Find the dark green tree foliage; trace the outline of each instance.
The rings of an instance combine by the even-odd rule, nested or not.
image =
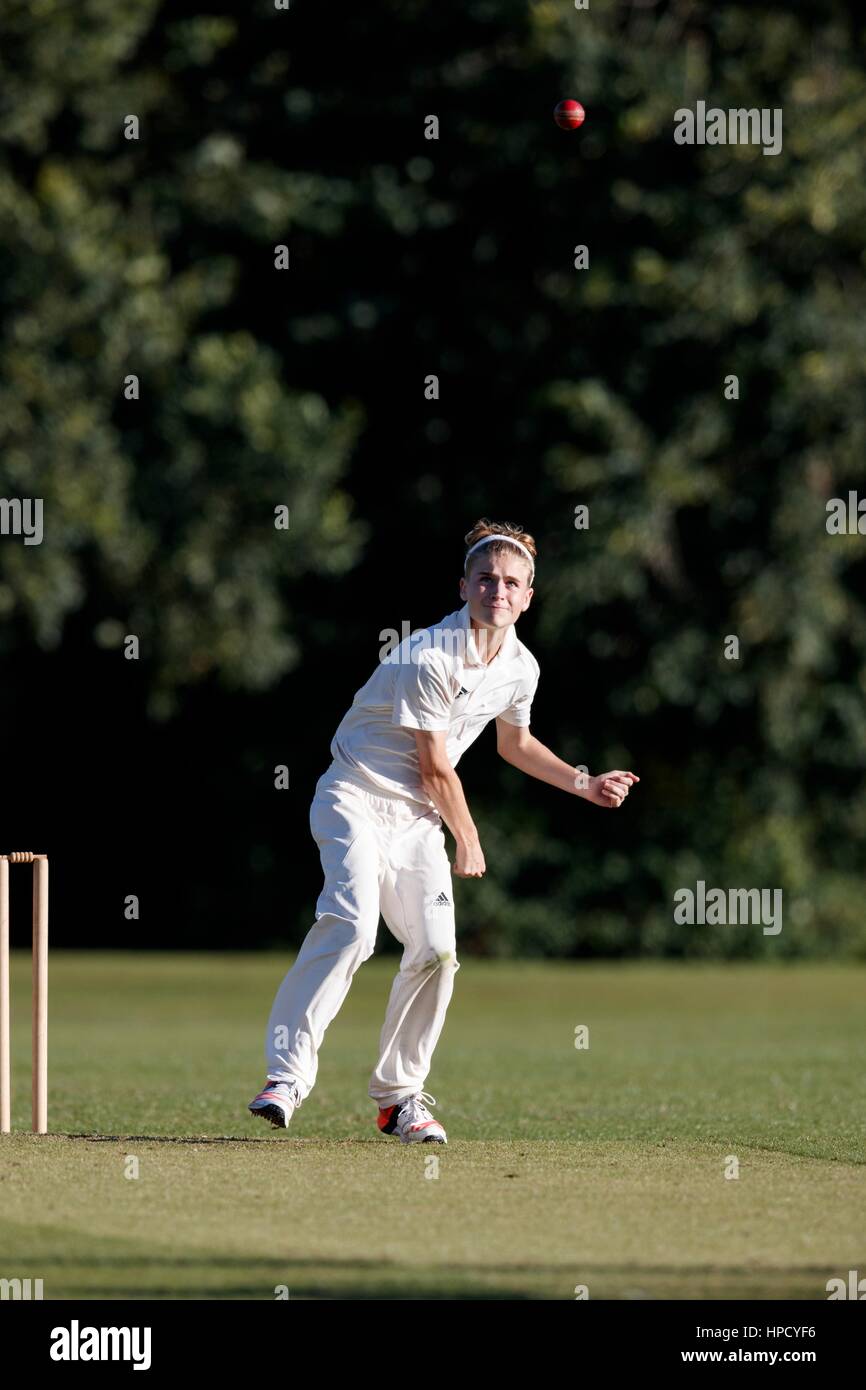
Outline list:
[[[115,647],[127,631],[139,635],[152,664],[152,714],[170,711],[177,689],[215,672],[226,685],[263,690],[297,664],[300,655],[291,630],[291,580],[306,574],[345,574],[357,559],[366,529],[351,519],[351,502],[339,483],[361,422],[357,405],[330,410],[321,394],[293,387],[285,359],[243,321],[247,265],[273,266],[273,246],[299,224],[332,229],[328,178],[301,179],[244,156],[253,111],[235,132],[207,119],[208,66],[237,39],[238,22],[218,16],[176,20],[147,0],[127,8],[105,3],[28,6],[5,16],[2,50],[6,159],[0,203],[2,238],[12,267],[4,285],[0,409],[4,488],[16,496],[43,496],[48,520],[37,563],[32,549],[2,547],[3,608],[24,615],[33,640],[50,648],[92,585],[105,608],[93,640]],[[275,271],[270,274],[271,313],[281,319],[289,300]],[[131,113],[141,122],[138,141],[124,139],[124,122]],[[139,376],[141,400],[124,398],[128,373]],[[274,527],[277,506],[290,507],[288,532]]]
[[[120,858],[154,826],[209,850],[222,869],[153,879],[153,895],[173,916],[146,939],[192,944],[298,940],[308,926],[319,877],[306,811],[336,722],[377,658],[380,629],[430,623],[457,605],[462,534],[481,513],[522,522],[540,543],[535,600],[518,629],[543,666],[533,731],[573,763],[633,768],[643,779],[619,813],[582,805],[497,763],[490,730],[460,764],[490,867],[481,883],[457,884],[461,942],[493,954],[866,952],[860,885],[866,825],[864,538],[826,534],[826,500],[866,486],[865,97],[862,21],[854,4],[760,5],[469,3],[457,10],[411,0],[358,7],[170,4],[7,4],[0,19],[0,495],[45,497],[45,542],[38,548],[0,537],[0,716],[45,718],[45,684],[66,690],[50,753],[72,759],[52,810],[67,837],[75,835],[74,799],[93,759],[68,750],[110,717],[123,720],[122,760],[136,770],[134,790],[98,759],[103,835]],[[709,886],[783,888],[784,931],[676,926],[671,897],[700,878]],[[784,147],[676,145],[673,112],[702,100],[709,106],[782,108]],[[580,132],[560,132],[551,113],[561,96],[578,97],[588,114]],[[26,788],[34,750],[7,747],[8,784]],[[118,650],[126,632],[140,635],[144,657],[133,681]],[[272,791],[272,767],[291,764],[292,792]],[[291,270],[274,271],[273,247],[290,246]],[[423,399],[427,374],[440,375],[441,400]],[[274,530],[274,507],[291,507],[290,531]],[[141,401],[124,399],[124,378],[139,375]],[[575,245],[589,246],[590,270],[573,269]],[[138,142],[122,138],[128,114],[141,120]],[[740,660],[724,659],[726,635],[740,637]],[[440,140],[423,139],[429,114],[440,118]],[[577,505],[590,507],[590,529],[574,529]],[[728,375],[739,377],[740,400],[724,399]],[[110,938],[99,912],[87,939]]]

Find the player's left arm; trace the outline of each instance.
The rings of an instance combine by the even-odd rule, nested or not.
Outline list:
[[[499,716],[496,720],[497,752],[509,763],[530,776],[603,807],[615,808],[621,805],[628,793],[630,786],[639,781],[639,777],[630,771],[615,770],[594,776],[574,767],[562,760],[530,733],[529,725],[513,725]]]

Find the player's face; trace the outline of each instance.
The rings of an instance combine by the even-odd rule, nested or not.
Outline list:
[[[514,623],[529,605],[533,591],[529,584],[530,571],[527,562],[517,557],[504,555],[484,557],[473,565],[468,578],[460,579],[461,600],[468,603],[472,625],[501,631]]]

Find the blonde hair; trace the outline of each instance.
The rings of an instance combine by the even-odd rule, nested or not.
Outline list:
[[[500,523],[484,517],[479,519],[465,537],[465,543],[467,550],[487,536],[511,536],[529,551],[533,559],[530,576],[530,585],[534,577],[535,563],[537,552],[535,539],[519,525],[511,522]],[[472,565],[476,560],[489,555],[506,555],[518,558],[528,565],[526,554],[518,546],[509,544],[507,540],[497,539],[491,541],[489,547],[482,547],[464,560],[464,574],[467,578]]]

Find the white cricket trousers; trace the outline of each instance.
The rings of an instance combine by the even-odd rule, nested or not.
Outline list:
[[[399,971],[394,979],[379,1042],[379,1059],[371,1075],[368,1094],[382,1108],[422,1091],[445,1018],[458,964],[451,873],[439,812],[399,797],[373,794],[340,765],[333,763],[318,781],[310,812],[310,828],[320,852],[325,882],[315,908],[315,920],[277,993],[268,1024],[265,1048],[268,1080],[296,1080],[303,1100],[315,1085],[323,1036],[346,998],[355,971],[374,951],[380,913],[403,948]]]

